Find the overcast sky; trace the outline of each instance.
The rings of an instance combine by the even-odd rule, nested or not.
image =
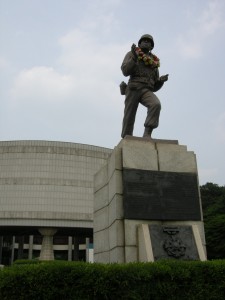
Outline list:
[[[113,148],[119,143],[124,105],[124,96],[120,96],[119,85],[122,80],[127,82],[128,78],[123,77],[120,67],[123,59],[133,43],[137,43],[141,35],[148,33],[154,37],[155,45],[153,52],[161,59],[160,75],[169,73],[169,80],[157,94],[161,101],[162,107],[159,128],[152,133],[154,138],[178,140],[180,145],[187,145],[188,150],[196,152],[199,172],[200,184],[211,182],[225,186],[225,5],[225,0],[137,0],[6,0],[0,0],[0,141],[19,140],[43,140],[73,142]],[[136,118],[134,136],[143,136],[146,109],[140,105]]]

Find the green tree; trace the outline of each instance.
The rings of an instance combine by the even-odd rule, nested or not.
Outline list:
[[[216,184],[211,183],[207,183],[200,187],[202,203],[204,219],[205,227],[206,243],[207,253],[208,259],[225,259],[225,186],[219,186]]]

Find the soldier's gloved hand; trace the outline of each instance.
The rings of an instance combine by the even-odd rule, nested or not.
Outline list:
[[[168,79],[169,74],[165,74],[167,75],[164,75],[160,77],[160,81],[163,82],[167,81]]]
[[[136,52],[136,45],[134,44],[132,44],[131,49],[131,51],[133,55],[135,61],[137,61],[138,57],[137,53]]]

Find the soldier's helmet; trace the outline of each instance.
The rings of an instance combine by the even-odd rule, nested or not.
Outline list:
[[[152,45],[152,50],[154,47],[154,41],[152,36],[148,34],[143,34],[145,35],[142,35],[138,43],[139,48],[140,46],[140,42],[141,44],[142,39],[149,39],[151,41]]]

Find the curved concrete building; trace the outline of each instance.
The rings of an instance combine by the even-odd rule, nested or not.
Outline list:
[[[54,237],[54,253],[66,251],[69,260],[74,259],[79,259],[79,251],[82,245],[91,244],[93,235],[93,176],[106,162],[112,151],[111,149],[88,145],[62,142],[36,141],[12,141],[8,142],[0,142],[0,255],[1,263],[9,264],[17,258],[32,258],[40,255],[40,242],[41,235]],[[65,259],[65,254],[58,258]],[[8,245],[8,254],[5,253]],[[39,243],[35,244],[35,238]]]

